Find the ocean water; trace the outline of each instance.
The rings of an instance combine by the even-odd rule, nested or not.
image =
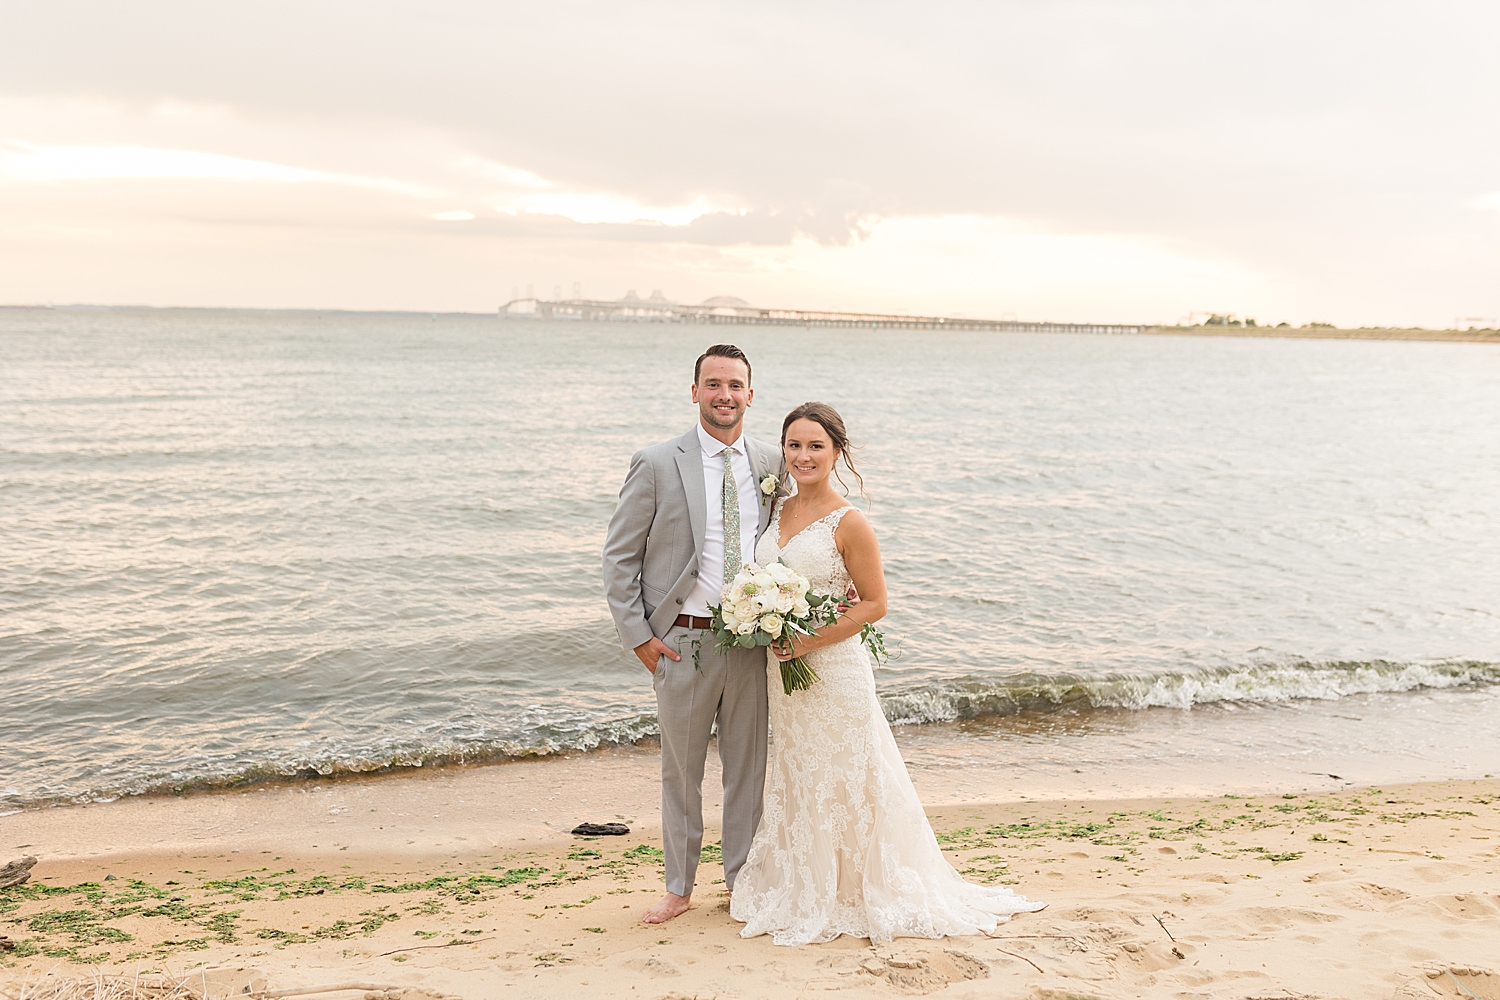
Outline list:
[[[773,440],[786,410],[810,398],[837,405],[854,435],[891,586],[890,644],[900,655],[877,673],[888,718],[962,736],[967,719],[1017,746],[1048,745],[1046,732],[1161,724],[1180,742],[1211,739],[1181,713],[1254,709],[1259,733],[1305,738],[1310,706],[1362,705],[1349,741],[1380,750],[1428,738],[1415,707],[1440,691],[1459,714],[1492,703],[1500,668],[1500,350],[1487,344],[993,334],[533,322],[477,316],[167,310],[4,310],[0,318],[0,809],[250,781],[583,749],[651,736],[654,705],[648,675],[616,643],[598,579],[602,536],[631,452],[689,429],[691,364],[707,343],[734,340],[756,364],[749,432]]]

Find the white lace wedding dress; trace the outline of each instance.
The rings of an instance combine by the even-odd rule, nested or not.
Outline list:
[[[1014,914],[1044,907],[1004,888],[967,884],[943,857],[878,702],[869,656],[858,635],[807,655],[819,679],[810,688],[785,695],[774,656],[768,671],[769,716],[772,734],[762,819],[734,888],[730,916],[746,924],[742,937],[770,934],[777,946],[825,942],[844,934],[882,944],[898,937],[933,938],[990,931]],[[839,521],[852,507],[845,506],[804,529],[779,548],[779,506],[756,548],[756,561],[764,566],[779,559],[811,581],[814,592],[843,595],[851,580],[833,537]]]

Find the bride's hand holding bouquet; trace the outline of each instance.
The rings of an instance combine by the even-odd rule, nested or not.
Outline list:
[[[851,618],[848,613],[860,602],[856,594],[851,598],[827,598],[824,607],[827,626],[837,626],[842,618],[858,628],[848,630],[851,635],[856,630],[876,664],[882,664],[889,659],[883,630],[872,623]],[[771,644],[771,649],[778,661],[787,662],[804,657],[809,653],[849,637],[848,633],[831,636],[826,628],[809,634],[800,634],[790,638],[785,637]]]

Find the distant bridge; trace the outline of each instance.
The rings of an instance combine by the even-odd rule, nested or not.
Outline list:
[[[515,299],[500,307],[499,317],[551,320],[649,322],[667,323],[833,327],[884,329],[977,330],[1003,332],[1114,334],[1138,334],[1150,328],[1150,324],[1089,324],[1007,320],[765,308],[707,303],[698,305],[677,304],[654,298],[611,301],[572,299],[567,300]]]

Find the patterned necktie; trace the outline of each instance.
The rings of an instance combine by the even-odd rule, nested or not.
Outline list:
[[[740,511],[736,480],[732,464],[733,449],[726,447],[721,453],[724,459],[724,476],[721,494],[724,531],[724,581],[726,585],[732,582],[742,567]]]

